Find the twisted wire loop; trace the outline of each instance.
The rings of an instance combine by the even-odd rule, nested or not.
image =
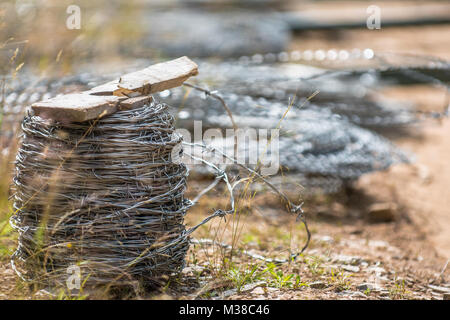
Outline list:
[[[14,214],[10,222],[19,233],[18,247],[13,256],[12,263],[22,277],[50,287],[66,286],[68,267],[75,265],[79,266],[85,286],[107,284],[126,285],[141,281],[145,284],[155,284],[160,277],[170,275],[182,270],[189,245],[189,238],[185,231],[184,216],[191,202],[184,198],[188,170],[184,164],[172,161],[172,149],[181,143],[181,137],[174,135],[173,117],[167,112],[168,105],[155,102],[137,109],[120,111],[96,121],[67,124],[52,123],[35,116],[26,116],[22,123],[23,134],[22,143],[16,158]]]

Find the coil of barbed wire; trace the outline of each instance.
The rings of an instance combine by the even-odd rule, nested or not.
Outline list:
[[[182,269],[189,239],[185,236],[184,215],[190,202],[183,197],[186,186],[187,169],[184,164],[171,162],[171,151],[182,140],[174,135],[173,118],[167,111],[167,105],[154,102],[138,109],[121,111],[98,120],[84,123],[56,124],[34,116],[26,116],[22,124],[23,141],[16,158],[14,215],[11,222],[19,232],[19,246],[12,259],[17,269],[25,270],[23,277],[51,286],[65,285],[68,267],[75,265],[80,268],[83,282],[96,284],[109,283],[126,284],[136,280],[155,281],[162,275],[169,275]]]
[[[121,111],[95,121],[68,124],[54,123],[35,116],[26,116],[22,123],[23,137],[16,159],[14,214],[10,223],[19,233],[18,247],[12,258],[12,266],[22,278],[50,288],[61,287],[67,284],[68,270],[74,266],[80,268],[79,274],[85,287],[134,285],[138,282],[144,285],[161,284],[161,280],[182,270],[192,233],[213,218],[235,213],[234,190],[241,180],[231,184],[227,174],[215,165],[203,160],[204,164],[216,171],[216,180],[192,201],[184,198],[188,169],[179,160],[183,152],[181,135],[174,134],[174,117],[167,112],[168,105],[156,102],[137,109]],[[185,229],[184,218],[186,211],[221,180],[226,184],[230,199],[230,210],[217,209],[190,229]],[[295,205],[281,192],[256,172],[244,166],[249,174],[262,180],[285,200],[288,207],[305,226],[308,238],[301,251],[290,255],[288,259],[276,260],[280,263],[289,262],[305,250],[309,242],[310,234],[301,206]]]

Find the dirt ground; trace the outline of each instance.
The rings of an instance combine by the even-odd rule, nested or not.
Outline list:
[[[448,167],[448,158],[450,154],[450,143],[447,136],[450,131],[450,121],[446,119],[440,123],[430,123],[423,128],[417,128],[416,136],[412,138],[405,138],[398,142],[403,149],[413,151],[416,157],[416,163],[410,166],[401,166],[393,167],[389,171],[363,177],[357,184],[369,193],[383,201],[394,202],[402,206],[412,221],[416,224],[427,234],[427,238],[441,256],[450,259],[450,191],[448,187],[450,176],[450,171]]]

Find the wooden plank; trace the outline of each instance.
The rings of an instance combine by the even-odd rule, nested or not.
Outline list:
[[[144,105],[149,103],[153,100],[152,96],[138,96],[140,97],[129,98],[124,100],[120,102],[119,107],[120,110],[125,110],[137,108],[144,106]]]
[[[32,104],[31,107],[35,115],[39,116],[46,119],[52,119],[63,123],[80,122],[95,119],[114,112],[116,111],[120,101],[125,99],[117,96],[98,96],[87,94],[82,92],[82,93],[69,94],[60,96]]]
[[[185,56],[180,58],[166,62],[156,64],[142,70],[127,74],[118,79],[99,86],[95,87],[88,91],[89,94],[98,95],[134,96],[137,92],[141,95],[146,95],[180,86],[190,77],[198,74],[198,65]]]
[[[114,112],[121,109],[128,109],[140,107],[153,100],[150,94],[179,86],[191,76],[198,74],[198,66],[187,57],[183,57],[170,61],[153,65],[145,69],[125,75],[119,79],[99,86],[85,92],[61,96],[44,101],[35,103],[31,107],[35,114],[44,118],[51,119],[64,123],[79,122],[95,119]]]
[[[85,92],[88,94],[103,96],[112,96],[114,92],[114,91],[118,89],[118,80],[114,80],[109,82],[95,87]]]

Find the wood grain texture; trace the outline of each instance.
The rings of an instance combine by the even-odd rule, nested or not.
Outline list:
[[[119,103],[119,109],[122,110],[138,108],[143,106],[149,103],[153,100],[152,96],[138,96],[140,97],[129,98],[124,100]]]
[[[31,107],[35,115],[39,116],[46,119],[52,119],[63,123],[80,122],[98,118],[105,115],[110,114],[116,111],[120,101],[125,99],[123,97],[111,96],[99,96],[91,95],[84,92],[80,93],[68,94],[32,104]]]
[[[31,107],[35,114],[43,118],[50,119],[65,123],[77,122],[81,122],[98,118],[122,109],[130,109],[140,107],[152,101],[151,93],[162,91],[179,86],[190,77],[198,74],[198,65],[186,57],[182,57],[177,59],[166,62],[156,64],[142,70],[127,74],[118,79],[93,88],[87,91],[79,93],[65,95],[32,104]]]
[[[93,95],[103,95],[132,96],[137,93],[143,95],[147,95],[180,86],[190,77],[198,74],[198,67],[196,63],[185,56],[180,58],[165,62],[156,64],[144,69],[132,73],[126,74],[120,78],[99,86],[93,88],[87,92]]]

